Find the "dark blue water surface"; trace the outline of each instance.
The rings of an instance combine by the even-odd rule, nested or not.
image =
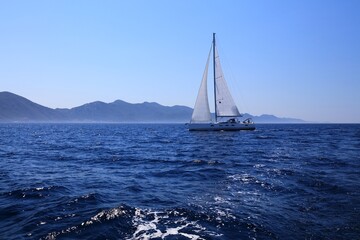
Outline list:
[[[256,131],[244,132],[190,132],[180,124],[0,124],[0,239],[360,239],[360,125],[317,124],[289,125],[258,125]]]

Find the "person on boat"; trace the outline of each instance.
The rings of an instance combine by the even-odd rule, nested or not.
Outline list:
[[[228,120],[228,123],[236,123],[236,119],[234,118],[232,118]]]
[[[251,118],[249,118],[245,120],[242,122],[245,124],[251,124],[252,122]]]

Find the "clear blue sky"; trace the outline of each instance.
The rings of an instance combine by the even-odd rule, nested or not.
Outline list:
[[[220,53],[226,78],[241,112],[257,115],[268,113],[283,117],[292,117],[321,122],[360,122],[360,1],[307,0],[241,1],[195,1],[191,0],[171,1],[109,1],[71,1],[22,1],[0,1],[0,91],[9,91],[23,96],[48,107],[70,108],[97,100],[109,102],[119,99],[133,103],[151,101],[166,105],[184,105],[193,107],[203,72],[213,32],[217,33]]]

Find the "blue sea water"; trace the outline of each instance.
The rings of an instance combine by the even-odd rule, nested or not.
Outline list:
[[[0,239],[360,239],[360,124],[318,124],[258,125],[256,131],[232,132],[189,132],[182,124],[0,124]]]

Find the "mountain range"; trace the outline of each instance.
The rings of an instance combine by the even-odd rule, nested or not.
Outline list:
[[[164,106],[154,102],[148,102],[132,104],[121,100],[117,100],[111,103],[106,103],[99,101],[89,103],[69,109],[49,108],[33,102],[21,96],[8,92],[0,92],[0,122],[155,122],[166,122],[171,123],[179,122],[184,123],[189,121],[191,117],[193,109],[185,106]],[[253,116],[249,114],[244,114],[244,118],[252,117],[255,123],[303,123],[303,120],[291,118],[280,118],[273,115],[269,115]]]

